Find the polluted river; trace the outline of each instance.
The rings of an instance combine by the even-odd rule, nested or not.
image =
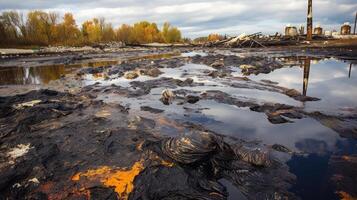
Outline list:
[[[96,53],[76,53],[72,55],[41,55],[8,57],[2,56],[0,63],[0,199],[178,199],[351,199],[357,195],[357,69],[356,50],[329,49],[316,51],[312,49],[258,49],[172,48],[153,49],[149,48],[124,52]]]

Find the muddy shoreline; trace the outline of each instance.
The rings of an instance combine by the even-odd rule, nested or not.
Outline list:
[[[318,103],[325,104],[325,97],[309,95],[307,89],[308,69],[316,62],[329,61],[356,64],[357,52],[355,48],[336,48],[316,49],[294,48],[249,49],[183,48],[144,48],[121,52],[81,53],[40,56],[34,55],[15,58],[1,58],[0,68],[8,76],[0,78],[0,150],[1,154],[0,179],[0,199],[127,199],[249,199],[300,199],[306,197],[299,190],[300,176],[289,163],[317,154],[321,149],[311,151],[311,139],[299,141],[293,146],[273,140],[268,142],[258,137],[244,138],[239,135],[230,135],[225,132],[246,132],[235,127],[229,129],[231,118],[220,121],[220,110],[237,113],[231,117],[243,120],[245,112],[247,117],[254,115],[257,119],[248,123],[263,123],[272,128],[290,126],[302,123],[309,123],[321,130],[353,145],[357,137],[357,114],[355,105],[326,109]],[[326,198],[337,199],[341,196],[357,196],[357,192],[350,183],[357,178],[354,168],[356,153],[342,154],[333,152],[329,162],[328,190]],[[280,70],[303,69],[303,90],[292,88],[270,79],[269,75]],[[342,166],[348,170],[342,171],[336,166]],[[256,79],[265,74],[268,78]],[[23,75],[16,79],[15,74]]]

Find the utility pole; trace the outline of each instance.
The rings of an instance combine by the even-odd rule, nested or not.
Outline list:
[[[355,25],[355,27],[353,31],[353,34],[356,35],[356,31],[357,17],[357,12],[356,12]]]
[[[312,8],[312,0],[308,0],[308,5],[307,20],[307,40],[310,41],[312,40],[313,24]]]

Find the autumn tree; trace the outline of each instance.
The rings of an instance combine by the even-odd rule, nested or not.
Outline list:
[[[6,11],[1,14],[0,19],[0,34],[2,39],[4,43],[16,43],[23,38],[26,34],[25,24],[23,19],[23,15],[15,11]]]
[[[88,43],[97,43],[101,41],[101,29],[98,18],[94,18],[93,20],[84,22],[82,25],[82,34],[85,42]]]
[[[121,41],[127,44],[137,44],[159,42],[173,43],[182,41],[181,33],[177,27],[173,27],[168,23],[164,23],[161,32],[156,23],[146,21],[136,22],[133,26],[124,24],[115,31],[112,24],[106,22],[104,18],[94,18],[83,23],[80,30],[77,26],[74,16],[70,13],[65,13],[63,17],[56,13],[52,12],[47,12],[36,10],[28,13],[26,17],[20,13],[15,11],[8,11],[0,13],[0,45],[17,45],[21,44],[32,45],[78,45],[93,44],[102,42]]]
[[[92,43],[107,42],[114,41],[116,37],[116,35],[113,27],[111,23],[106,23],[104,18],[94,18],[93,20],[87,21],[82,24],[82,35],[84,39],[84,42],[94,44]]]
[[[55,31],[54,31],[56,27],[58,18],[58,14],[54,13],[48,13],[41,11],[33,11],[28,13],[26,26],[28,37],[28,38],[32,43],[37,44],[51,44],[55,39]]]
[[[129,44],[131,42],[130,39],[133,29],[133,27],[129,25],[125,24],[124,24],[119,28],[117,29],[116,34],[117,41],[120,41],[126,43],[124,44]]]
[[[109,24],[104,23],[103,25],[102,34],[102,39],[101,37],[102,42],[109,42],[114,41],[116,37],[115,32],[113,28],[112,24],[108,23]]]
[[[0,44],[3,45],[7,43],[8,42],[7,40],[7,36],[5,26],[1,18],[0,19],[0,38],[2,38],[2,40],[0,40]]]
[[[206,39],[209,41],[218,41],[224,39],[224,36],[218,35],[220,34],[216,34],[212,33],[214,34],[209,34],[208,38]]]
[[[74,18],[72,14],[70,13],[65,13],[64,17],[63,18],[63,22],[58,25],[56,35],[57,33],[58,42],[59,44],[70,45],[74,45],[78,43],[80,38],[80,31],[77,26]]]
[[[180,42],[181,40],[181,33],[178,29],[177,27],[173,27],[167,22],[165,22],[162,29],[162,35],[166,43],[171,43]]]
[[[147,43],[158,42],[162,42],[163,40],[162,36],[159,29],[158,28],[156,23],[152,23],[148,25],[145,29],[145,40]]]
[[[207,42],[208,41],[208,37],[200,37],[196,38],[192,41],[197,44],[201,44]]]
[[[146,43],[145,32],[145,28],[150,25],[150,23],[146,21],[142,21],[134,24],[132,34],[130,36],[130,42],[134,44],[139,44]]]
[[[167,42],[168,35],[170,27],[170,24],[167,22],[166,21],[163,25],[162,30],[162,35],[164,39],[165,42]]]

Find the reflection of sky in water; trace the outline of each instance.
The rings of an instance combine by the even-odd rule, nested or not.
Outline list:
[[[159,79],[164,77],[177,79],[184,80],[188,78],[192,78],[195,82],[204,84],[204,86],[188,87],[179,87],[176,89],[185,89],[200,92],[211,90],[217,90],[225,92],[231,95],[236,98],[241,98],[247,100],[251,99],[258,102],[271,102],[282,103],[296,106],[300,106],[301,103],[285,95],[279,93],[262,90],[258,90],[245,88],[236,88],[228,87],[220,82],[225,80],[218,78],[212,78],[208,76],[203,75],[205,70],[215,70],[210,67],[205,65],[193,64],[187,64],[178,68],[166,68],[160,69],[163,73],[157,78],[146,76],[139,76],[138,78],[131,80],[126,79],[122,77],[117,78],[115,77],[105,80],[103,76],[96,76],[88,74],[83,77],[85,85],[91,85],[97,82],[104,86],[107,86],[113,84],[124,87],[130,87],[130,82],[135,81],[145,81],[150,80]],[[166,88],[164,88],[159,91],[161,91]]]
[[[335,151],[335,145],[337,141],[341,139],[334,131],[309,118],[305,118],[300,120],[294,120],[294,123],[290,123],[278,125],[271,124],[267,119],[264,113],[251,112],[248,108],[238,108],[234,106],[222,104],[211,101],[201,101],[197,104],[187,106],[195,108],[210,108],[201,112],[204,114],[190,114],[189,120],[196,121],[204,124],[217,132],[253,140],[258,139],[268,144],[272,144],[276,143],[283,144],[295,150],[313,153],[323,153]],[[334,60],[324,60],[319,62],[311,64],[308,90],[307,95],[321,98],[323,100],[316,102],[309,102],[305,103],[306,109],[325,111],[335,111],[341,107],[356,107],[357,92],[351,92],[357,90],[357,78],[352,77],[348,80],[348,67],[346,63]],[[159,69],[165,73],[156,78],[145,76],[140,76],[136,79],[132,80],[128,80],[124,78],[116,78],[108,80],[104,80],[104,78],[95,79],[91,74],[85,77],[87,85],[99,82],[105,85],[115,84],[121,86],[128,87],[131,81],[143,81],[157,79],[163,77],[169,77],[183,80],[187,78],[191,78],[198,82],[204,83],[204,86],[190,87],[178,87],[175,89],[185,89],[200,92],[211,90],[219,90],[227,93],[236,98],[246,101],[283,103],[296,106],[303,106],[303,104],[285,95],[279,93],[253,89],[235,88],[225,86],[221,82],[222,80],[218,78],[213,79],[202,75],[205,70],[213,70],[212,68],[204,65],[188,64],[179,68],[169,68]],[[118,98],[118,102],[125,104],[130,104],[131,109],[138,109],[143,105],[165,110],[165,114],[174,117],[182,117],[187,111],[180,106],[175,104],[168,106],[163,106],[159,100],[161,92],[164,88],[160,87],[152,89],[151,93],[133,101],[129,98]],[[278,69],[269,74],[252,75],[250,78],[257,81],[264,79],[279,82],[279,85],[289,88],[293,88],[302,91],[303,69],[296,66]],[[317,143],[322,143],[317,147],[313,145]]]
[[[309,139],[322,140],[327,143],[328,149],[326,150],[333,150],[338,136],[334,131],[322,125],[318,122],[309,118],[294,121],[294,123],[289,123],[277,125],[271,124],[264,113],[253,112],[248,109],[240,109],[234,106],[223,104],[218,104],[211,101],[206,101],[199,104],[205,107],[211,108],[208,110],[204,110],[203,113],[209,117],[211,117],[218,121],[224,122],[220,124],[206,124],[211,128],[229,135],[235,136],[252,140],[258,139],[267,144],[283,144],[295,150],[301,150],[296,148],[295,144],[300,141],[308,138]],[[309,151],[308,149],[304,149],[305,151]]]
[[[330,165],[329,162],[331,155],[347,155],[357,153],[357,141],[352,139],[341,138],[338,134],[311,118],[305,118],[298,120],[294,120],[294,123],[278,124],[271,124],[267,119],[264,113],[253,112],[248,109],[244,109],[229,105],[217,103],[213,101],[200,101],[198,105],[192,105],[187,107],[196,108],[210,108],[202,110],[202,114],[192,113],[181,120],[199,123],[205,127],[218,133],[232,136],[249,140],[258,140],[268,145],[279,144],[286,146],[294,151],[302,153],[302,155],[296,155],[281,158],[288,163],[290,171],[298,177],[295,185],[290,189],[296,194],[303,199],[338,199],[333,186],[330,181],[332,174],[328,170]],[[229,184],[225,183],[230,190],[230,194],[235,194],[234,188],[230,188]],[[232,195],[229,199],[235,199]]]
[[[312,102],[305,102],[306,109],[311,110],[322,110],[325,112],[332,112],[345,107],[357,107],[357,75],[354,76],[354,70],[356,70],[356,66],[352,66],[351,78],[348,77],[350,65],[341,61],[330,59],[331,60],[326,60],[315,63],[311,63],[310,72],[308,83],[307,95],[320,98],[322,101]],[[259,80],[266,79],[273,81],[278,82],[280,86],[297,89],[302,92],[303,84],[303,68],[296,67],[288,67],[276,70],[271,73],[267,74],[252,75],[248,77],[259,82]]]
[[[186,52],[181,54],[182,57],[192,57],[198,55],[203,56],[207,56],[208,54],[202,51],[189,51],[191,52]]]
[[[215,70],[212,68],[204,65],[188,64],[178,68],[164,68],[160,70],[164,73],[157,78],[165,77],[169,77],[183,80],[187,78],[191,78],[196,82],[204,83],[206,86],[191,88],[187,88],[195,91],[214,90],[220,90],[228,93],[233,96],[240,97],[253,98],[260,102],[275,102],[298,106],[304,106],[307,111],[314,111],[318,110],[326,113],[333,112],[342,112],[341,109],[346,110],[357,107],[356,98],[357,100],[357,86],[357,76],[353,76],[353,65],[351,78],[348,78],[349,68],[349,64],[332,59],[311,63],[310,72],[308,83],[307,95],[320,98],[320,101],[312,102],[307,102],[303,104],[292,99],[282,94],[266,91],[252,89],[232,88],[222,85],[219,78],[213,79],[203,75],[205,70]],[[278,69],[268,74],[251,75],[249,78],[258,81],[265,79],[278,82],[280,86],[297,89],[302,92],[303,82],[303,68],[296,66]],[[128,80],[122,77],[106,80],[96,78],[88,74],[85,78],[85,84],[93,84],[98,81],[103,85],[107,85],[114,84],[127,87],[132,80]],[[133,81],[143,81],[155,79],[155,78],[146,76],[140,76]],[[240,73],[238,68],[232,68],[235,72],[232,74],[239,75]]]

